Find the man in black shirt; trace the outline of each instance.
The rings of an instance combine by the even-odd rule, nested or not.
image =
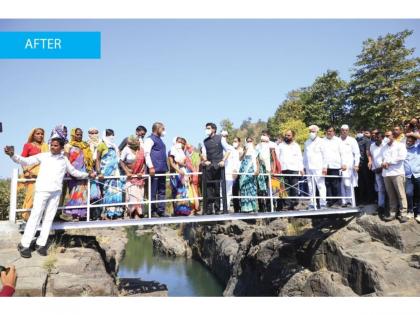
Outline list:
[[[359,169],[358,186],[356,189],[356,193],[357,203],[361,204],[373,202],[375,195],[374,188],[373,175],[372,171],[368,167],[368,152],[370,148],[371,140],[371,135],[370,131],[364,130],[366,131],[359,131],[356,138],[359,146],[361,158],[360,159]]]

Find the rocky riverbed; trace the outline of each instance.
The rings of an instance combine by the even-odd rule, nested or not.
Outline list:
[[[16,247],[22,237],[15,226],[6,222],[0,222],[0,261],[2,265],[15,265],[18,275],[15,296],[63,296],[67,297],[78,296],[165,296],[167,292],[166,286],[153,282],[143,282],[139,279],[133,279],[133,284],[130,283],[131,279],[118,279],[117,275],[120,262],[124,256],[127,239],[126,231],[122,228],[73,230],[57,232],[52,238],[48,257],[43,257],[34,252],[31,259],[21,259]]]
[[[401,225],[398,221],[384,223],[376,216],[366,214],[358,217],[314,219],[279,219],[271,221],[244,222],[239,221],[222,224],[191,224],[180,227],[180,232],[168,231],[168,228],[155,228],[154,244],[161,253],[187,255],[191,252],[193,257],[207,266],[226,286],[224,296],[420,296],[420,225],[414,222]],[[190,249],[185,248],[186,243]]]

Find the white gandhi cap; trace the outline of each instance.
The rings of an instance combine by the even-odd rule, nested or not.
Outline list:
[[[350,127],[346,124],[343,124],[341,127],[341,129],[348,130],[349,128]]]

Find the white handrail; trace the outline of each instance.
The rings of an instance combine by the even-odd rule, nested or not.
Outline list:
[[[90,222],[90,210],[96,208],[135,205],[143,205],[147,204],[149,206],[148,213],[150,219],[152,214],[152,205],[158,203],[166,203],[184,201],[188,201],[203,200],[203,197],[196,197],[176,199],[151,200],[151,178],[150,174],[145,174],[141,175],[134,175],[130,178],[143,178],[148,179],[148,200],[144,200],[139,202],[126,202],[107,204],[99,204],[91,203],[90,199],[91,189],[90,190],[91,180],[96,181],[100,178],[90,179],[91,178],[82,179],[78,179],[70,177],[65,177],[64,181],[76,180],[87,181],[87,203],[84,205],[58,207],[58,210],[83,209],[87,208],[87,222]],[[281,199],[293,199],[312,200],[316,208],[316,200],[322,198],[316,195],[316,189],[312,189],[312,196],[292,196],[282,197],[273,195],[271,176],[278,177],[304,177],[306,181],[310,179],[314,188],[316,187],[315,182],[315,177],[334,178],[344,178],[340,175],[290,174],[268,173],[254,173],[232,172],[227,174],[242,176],[244,175],[263,176],[268,176],[268,184],[269,196],[229,196],[233,199],[260,199],[264,200],[269,199],[270,203],[271,212],[274,212],[274,200]],[[9,221],[16,222],[16,214],[22,212],[30,211],[32,209],[17,209],[17,187],[18,183],[33,182],[37,179],[20,179],[17,167],[13,170],[11,182],[10,204]],[[351,199],[352,206],[356,207],[354,190],[352,186],[350,197],[342,196],[332,197],[328,196],[327,199]],[[99,180],[118,179],[127,179],[126,175],[122,176],[105,176]],[[153,175],[156,177],[161,177],[178,176],[178,173],[163,173]],[[202,172],[185,173],[185,176],[202,175]],[[293,186],[291,186],[285,190],[292,188],[300,190]]]

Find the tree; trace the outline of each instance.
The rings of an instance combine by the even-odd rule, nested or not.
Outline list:
[[[221,130],[224,130],[228,132],[228,143],[232,143],[233,140],[236,135],[234,131],[234,126],[233,122],[228,119],[223,119],[220,123]]]
[[[383,129],[392,127],[395,123],[400,123],[411,116],[418,115],[420,110],[419,97],[420,63],[420,58],[413,58],[414,48],[410,49],[405,46],[406,39],[411,35],[412,31],[405,30],[394,34],[388,34],[375,40],[370,38],[364,42],[362,52],[357,57],[349,86],[349,98],[352,109],[352,124],[356,127],[378,127]]]
[[[346,106],[346,99],[347,83],[339,77],[338,71],[332,70],[328,70],[326,73],[318,77],[315,81],[306,91],[302,96],[304,115],[304,121],[308,126],[314,124],[319,126],[323,130],[330,125],[337,126],[345,121],[347,113]]]
[[[288,93],[286,99],[277,109],[274,115],[268,119],[267,127],[271,135],[276,137],[280,135],[280,132],[282,128],[282,125],[286,123],[290,120],[302,120],[304,119],[302,95],[306,91],[303,89],[297,89],[299,90],[294,90]]]

